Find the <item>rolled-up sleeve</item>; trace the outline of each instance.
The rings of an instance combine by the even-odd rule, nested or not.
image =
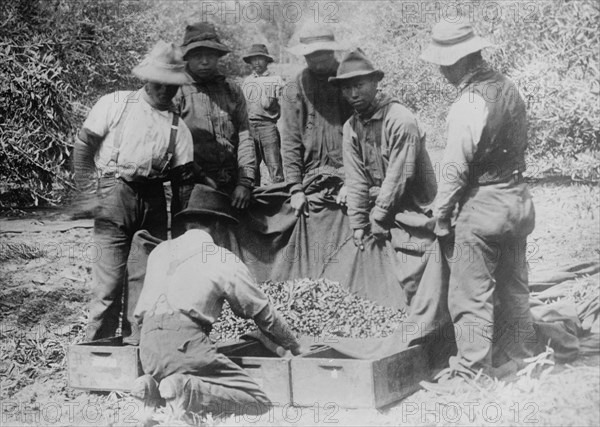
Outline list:
[[[442,163],[438,193],[436,198],[434,214],[438,218],[444,220],[450,219],[456,204],[468,183],[468,178],[470,167],[488,117],[488,110],[484,99],[479,95],[465,92],[461,98],[451,107],[447,120],[447,141]]]

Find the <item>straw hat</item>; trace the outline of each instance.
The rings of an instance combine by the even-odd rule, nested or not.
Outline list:
[[[383,78],[384,74],[381,70],[376,69],[360,48],[357,48],[349,52],[342,60],[338,68],[336,77],[329,77],[328,81],[333,84],[339,84],[341,81],[351,79],[357,77],[368,76],[372,75],[379,81]]]
[[[224,218],[235,223],[239,223],[235,217],[231,205],[231,200],[228,195],[216,190],[209,186],[201,184],[196,184],[191,193],[187,207],[174,216],[184,219],[187,217],[193,218],[193,215],[210,215]]]
[[[299,33],[299,44],[289,48],[288,51],[297,56],[305,56],[317,51],[330,51],[341,50],[345,49],[342,45],[335,41],[335,36],[330,28],[322,24],[309,22],[302,27]]]
[[[184,57],[192,50],[201,47],[209,48],[218,51],[219,55],[222,56],[232,51],[227,46],[221,43],[216,31],[214,24],[207,22],[200,22],[195,24],[189,25],[186,28],[182,45]]]
[[[248,53],[241,58],[247,63],[250,63],[251,58],[256,57],[262,57],[266,58],[268,63],[274,62],[274,58],[269,54],[267,47],[263,44],[253,44]]]
[[[462,58],[470,54],[481,50],[492,45],[487,39],[477,36],[467,17],[462,17],[456,22],[449,22],[443,20],[434,26],[432,30],[432,41],[420,57],[422,60],[445,66],[452,65]]]
[[[132,70],[132,74],[143,80],[168,85],[183,85],[191,82],[191,78],[185,73],[185,63],[183,60],[181,52],[174,44],[159,41],[152,49],[144,60]]]

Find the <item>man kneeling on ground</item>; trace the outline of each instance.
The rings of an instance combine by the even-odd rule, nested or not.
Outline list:
[[[211,235],[221,222],[237,223],[231,209],[231,201],[227,195],[204,185],[196,185],[191,194],[188,206],[178,214],[185,226],[186,231],[182,236],[159,244],[149,256],[143,290],[134,314],[141,324],[140,357],[145,375],[136,380],[132,394],[152,408],[162,397],[175,416],[181,416],[188,412],[209,412],[215,414],[265,413],[272,403],[254,380],[241,368],[219,352],[209,337],[212,324],[220,317],[224,300],[229,303],[233,312],[241,317],[253,319],[261,331],[270,339],[295,355],[301,353],[300,345],[287,324],[271,305],[266,295],[256,287],[248,269],[234,254],[214,243]]]

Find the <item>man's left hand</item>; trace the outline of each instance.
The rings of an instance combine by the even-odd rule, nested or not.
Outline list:
[[[450,221],[446,219],[442,219],[438,218],[435,226],[434,233],[439,237],[444,237],[448,236],[451,232],[451,228]]]
[[[371,229],[371,233],[376,241],[381,241],[385,240],[389,238],[390,234],[389,230],[382,224],[378,221],[371,217],[370,219]]]
[[[245,209],[249,204],[250,200],[252,196],[252,191],[248,187],[241,185],[237,185],[232,195],[232,207],[239,209]]]
[[[336,203],[341,206],[346,206],[347,191],[347,187],[345,185],[341,187],[336,198]]]

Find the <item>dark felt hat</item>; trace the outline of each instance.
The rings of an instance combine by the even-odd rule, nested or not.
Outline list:
[[[230,197],[226,194],[216,190],[209,186],[201,184],[196,184],[191,193],[187,207],[175,216],[184,219],[188,217],[193,218],[194,215],[209,215],[223,218],[238,223],[237,219],[234,215]]]
[[[253,44],[250,49],[248,53],[241,58],[247,63],[250,63],[250,59],[253,57],[265,57],[269,63],[274,62],[274,58],[269,54],[267,47],[263,44]]]
[[[356,48],[345,55],[338,68],[337,71],[336,77],[329,77],[328,81],[333,84],[338,84],[342,81],[358,77],[369,76],[374,76],[377,80],[381,80],[385,74],[380,70],[376,69],[360,48]]]
[[[214,24],[207,22],[201,22],[194,24],[186,26],[182,47],[184,58],[191,50],[202,47],[213,49],[219,52],[219,54],[222,56],[232,51],[227,46],[221,43],[216,31]]]

